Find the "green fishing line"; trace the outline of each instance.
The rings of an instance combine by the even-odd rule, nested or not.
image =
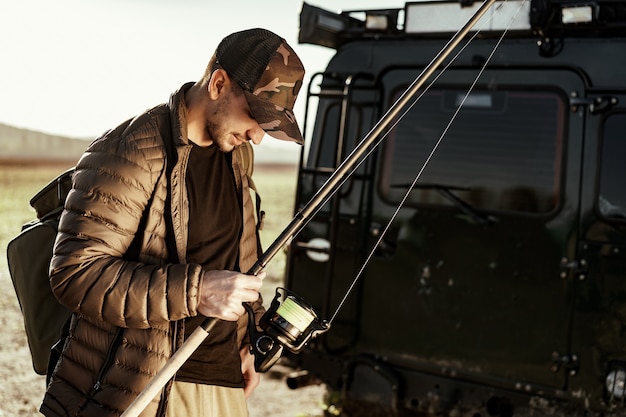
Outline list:
[[[315,317],[308,311],[304,309],[291,297],[287,297],[277,310],[277,313],[293,326],[302,332],[304,332]]]

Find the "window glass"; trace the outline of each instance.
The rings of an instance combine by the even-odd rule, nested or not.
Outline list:
[[[601,214],[610,218],[626,219],[626,194],[624,191],[624,180],[626,176],[626,137],[626,114],[621,113],[608,116],[603,126],[600,183],[599,191],[598,206]]]
[[[416,206],[427,204],[451,204],[450,196],[446,197],[444,190],[477,209],[534,213],[546,213],[554,210],[557,204],[564,122],[567,107],[560,95],[549,91],[485,91],[474,91],[465,102],[424,169],[406,204]],[[451,89],[430,90],[424,95],[391,132],[384,148],[385,160],[384,172],[381,178],[380,191],[389,202],[400,201],[436,145],[463,99],[465,92]]]

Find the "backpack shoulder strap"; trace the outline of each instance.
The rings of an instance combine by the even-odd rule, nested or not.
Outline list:
[[[257,229],[261,230],[263,227],[265,213],[261,209],[261,199],[256,186],[252,178],[252,176],[254,169],[254,151],[252,145],[248,142],[244,142],[235,149],[239,154],[239,160],[247,177],[249,188],[254,191],[255,197],[255,209],[257,217]]]
[[[43,220],[58,214],[63,208],[65,200],[72,186],[72,175],[75,169],[73,168],[67,170],[51,181],[45,186],[35,195],[31,199],[29,203],[35,210],[38,219]]]
[[[254,170],[254,151],[251,144],[248,142],[243,142],[240,146],[236,148],[239,153],[241,163],[248,178],[251,178]]]

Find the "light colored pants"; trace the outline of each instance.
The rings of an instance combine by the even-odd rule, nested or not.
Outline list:
[[[166,417],[248,417],[248,413],[246,400],[243,388],[232,388],[198,384],[174,381],[169,398],[166,414]]]

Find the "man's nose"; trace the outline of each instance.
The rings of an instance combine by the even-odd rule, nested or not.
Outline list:
[[[265,132],[257,125],[256,127],[249,130],[247,135],[250,141],[252,141],[255,145],[259,145],[263,139]]]

